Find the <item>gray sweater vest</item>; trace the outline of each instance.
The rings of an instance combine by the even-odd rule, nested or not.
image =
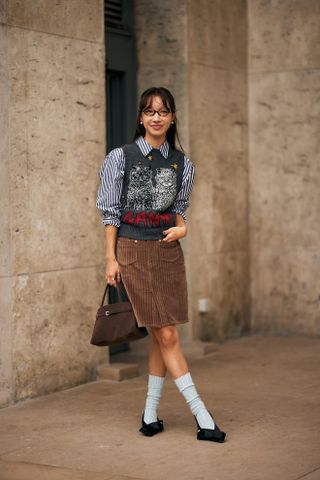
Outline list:
[[[121,199],[121,211],[120,226],[118,230],[118,236],[147,240],[157,240],[165,238],[163,231],[175,225],[176,215],[171,210],[182,183],[184,164],[184,154],[170,147],[168,158],[163,157],[159,149],[154,149],[145,157],[135,142],[123,146],[125,161],[125,171]]]

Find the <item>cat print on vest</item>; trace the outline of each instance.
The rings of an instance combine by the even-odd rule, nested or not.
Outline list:
[[[176,173],[173,169],[167,168],[157,168],[155,177],[156,185],[153,190],[153,209],[158,210],[164,210],[170,207],[174,200],[176,196],[177,192],[177,177]]]
[[[143,210],[147,210],[152,208],[152,191],[153,187],[152,180],[152,171],[151,167],[136,165],[135,164],[130,171],[128,192],[127,193],[127,200],[126,209]]]
[[[156,210],[161,211],[166,209],[173,203],[177,193],[177,176],[175,170],[168,168],[157,168],[155,178],[155,186],[153,185],[152,178],[152,169],[148,166],[134,165],[131,170],[130,170],[126,209],[141,210]]]

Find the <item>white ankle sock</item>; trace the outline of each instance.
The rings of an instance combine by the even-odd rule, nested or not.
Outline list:
[[[148,424],[157,421],[157,410],[161,396],[162,391],[164,383],[165,377],[162,377],[149,374],[148,385],[148,389],[144,413],[144,421]]]
[[[215,429],[215,424],[210,414],[206,408],[197,391],[193,382],[190,372],[187,373],[175,379],[174,380],[180,392],[181,392],[190,408],[191,412],[195,415],[201,428]]]

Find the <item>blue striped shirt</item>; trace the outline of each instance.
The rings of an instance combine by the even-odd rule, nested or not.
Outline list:
[[[97,195],[96,207],[102,211],[102,224],[120,227],[121,205],[120,201],[125,170],[125,160],[124,153],[122,148],[114,148],[105,158],[99,173],[100,180],[100,184]],[[173,205],[171,211],[175,213],[179,213],[186,222],[186,211],[189,205],[189,199],[192,189],[194,178],[194,166],[190,159],[184,156],[184,167],[181,187],[176,197]],[[144,156],[148,155],[153,148],[142,136],[136,139],[136,142]],[[166,138],[160,146],[160,152],[166,158],[168,158],[169,150],[169,144]]]

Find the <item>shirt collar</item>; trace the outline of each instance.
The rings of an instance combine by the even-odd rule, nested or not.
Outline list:
[[[147,156],[153,148],[144,138],[145,137],[141,136],[136,139],[136,142],[144,156]],[[161,144],[159,149],[161,154],[164,156],[162,157],[168,158],[169,152],[169,143],[167,139],[165,139],[165,141]]]

